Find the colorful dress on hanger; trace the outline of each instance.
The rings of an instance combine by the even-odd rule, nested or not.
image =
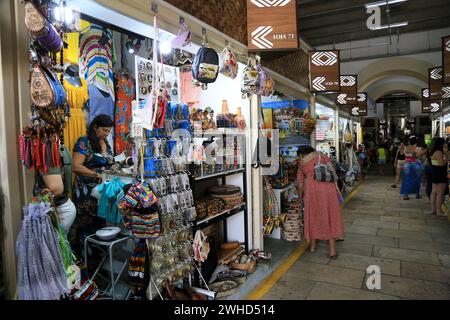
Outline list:
[[[131,128],[132,116],[132,102],[136,95],[136,92],[134,84],[134,80],[130,77],[116,75],[115,87],[116,89],[115,118],[115,150],[116,154],[120,154],[126,149],[127,145],[127,136],[130,132]]]
[[[88,90],[88,86],[85,80],[80,79],[82,83],[82,87],[77,87],[73,85],[67,81],[64,81],[64,87],[66,91],[68,103],[69,103],[71,115],[64,129],[64,142],[68,149],[68,150],[72,150],[76,142],[79,137],[85,135],[87,130],[85,118],[83,112],[83,108],[86,103],[89,99]]]
[[[188,72],[180,72],[181,99],[182,104],[188,104],[190,108],[197,108],[199,104],[200,99],[201,87],[196,87],[192,85],[193,78],[191,70]]]
[[[297,184],[303,188],[304,192],[304,236],[307,241],[314,240],[320,240],[343,239],[344,233],[344,225],[338,195],[338,189],[336,183],[322,182],[314,180],[314,168],[317,164],[319,160],[316,152],[305,157],[302,161],[297,174]],[[322,164],[328,164],[332,161],[327,157],[322,154],[321,161]]]
[[[69,238],[73,249],[80,254],[85,237],[94,233],[105,225],[105,220],[97,216],[98,208],[98,200],[91,196],[91,191],[101,183],[101,179],[80,175],[76,175],[73,190],[73,201],[77,209],[77,217],[71,230],[71,233]],[[101,173],[101,168],[108,164],[112,156],[112,150],[107,143],[107,155],[105,156],[95,152],[87,136],[81,136],[78,140],[74,147],[73,152],[79,153],[85,156],[84,166],[91,170]]]
[[[114,90],[114,83],[113,68],[115,61],[113,45],[113,32],[110,30],[94,24],[90,24],[84,31],[80,33],[79,46],[79,57],[80,77],[84,78],[89,84],[92,84],[101,90],[109,93],[114,101],[115,97]],[[107,40],[104,46],[100,44],[102,38]]]

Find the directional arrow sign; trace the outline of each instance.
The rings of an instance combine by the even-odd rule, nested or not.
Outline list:
[[[357,116],[361,115],[360,114],[359,111],[359,107],[353,107],[352,110],[352,115]]]
[[[309,55],[309,61],[310,77],[311,81],[310,86],[311,92],[336,92],[340,91],[340,70],[339,51],[335,50],[333,51],[310,51],[308,55]]]
[[[442,40],[443,63],[443,84],[445,85],[449,85],[450,87],[450,35],[445,37]]]
[[[298,49],[298,41],[297,14],[296,1],[292,0],[247,0],[247,21],[248,41],[249,51],[257,51]]]
[[[340,93],[337,98],[336,103],[339,105],[356,105],[358,104],[357,99],[358,98],[357,93],[357,75],[344,75],[340,76],[340,86],[341,88]],[[345,98],[343,95],[341,94],[345,94]],[[345,103],[343,102],[345,99]]]

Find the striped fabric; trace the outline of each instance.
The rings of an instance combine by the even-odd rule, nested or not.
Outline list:
[[[84,78],[89,84],[92,84],[101,90],[110,93],[111,97],[115,100],[114,85],[113,66],[115,62],[114,55],[113,42],[112,40],[113,34],[111,30],[105,28],[109,39],[105,46],[101,46],[99,43],[103,33],[103,27],[94,24],[90,24],[84,31],[80,33],[79,46],[79,61],[80,77]]]

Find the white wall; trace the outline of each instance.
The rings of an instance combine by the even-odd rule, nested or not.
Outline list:
[[[383,118],[384,116],[384,104],[382,103],[378,103],[374,106],[376,107],[370,106],[368,108],[368,113],[367,117],[370,118]]]

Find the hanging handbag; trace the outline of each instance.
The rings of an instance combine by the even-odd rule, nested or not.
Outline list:
[[[331,182],[329,183],[335,182],[339,179],[338,178],[333,168],[331,163],[326,164],[321,162],[322,157],[322,153],[318,152],[319,154],[318,158],[319,156],[318,163],[315,165],[314,170],[314,180],[321,182]]]
[[[37,106],[43,108],[47,108],[51,106],[57,107],[65,105],[66,99],[66,94],[64,89],[61,83],[57,77],[52,72],[45,68],[36,64],[33,67],[31,77],[31,86],[30,84],[31,96],[32,102]]]
[[[273,93],[275,84],[269,72],[263,70],[261,64],[258,64],[257,68],[259,75],[259,88],[258,95],[265,96],[271,96]]]
[[[235,55],[231,50],[229,46],[226,46],[223,50],[219,55],[219,72],[223,75],[232,79],[236,79],[238,72],[238,65],[237,60]]]
[[[28,30],[39,42],[43,47],[49,51],[54,53],[60,51],[63,46],[63,42],[60,35],[56,29],[40,10],[30,1],[25,2],[25,24]]]
[[[195,234],[193,246],[194,254],[194,259],[199,262],[204,262],[207,260],[209,252],[210,252],[210,245],[208,240],[207,242],[207,237],[204,235],[202,231],[198,230],[197,230],[196,234]]]

